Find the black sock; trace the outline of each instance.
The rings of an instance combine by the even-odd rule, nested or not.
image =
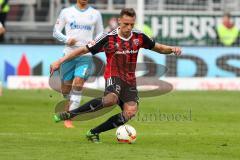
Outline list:
[[[71,119],[72,118],[82,113],[84,113],[93,112],[98,110],[102,108],[103,106],[102,98],[98,98],[91,100],[88,102],[77,108],[73,110],[69,111],[70,115]]]
[[[124,109],[123,106],[124,106],[124,102],[120,99],[119,98],[118,104],[123,112]]]
[[[91,129],[91,133],[95,134],[99,134],[99,133],[107,131],[117,127],[126,123],[127,121],[122,114],[123,113],[118,113],[120,114],[117,114],[111,117],[106,121],[93,129]]]

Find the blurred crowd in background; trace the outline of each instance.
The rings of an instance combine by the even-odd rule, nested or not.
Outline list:
[[[136,26],[136,28],[140,29],[148,35],[162,42],[174,45],[197,46],[238,46],[240,43],[240,1],[236,0],[145,0],[145,22],[144,26]],[[60,10],[64,7],[69,6],[77,1],[75,0],[0,0],[0,39],[1,43],[14,44],[59,44],[52,38],[52,29]],[[104,23],[105,31],[109,31],[117,27],[117,15],[122,7],[136,7],[136,2],[132,0],[89,0],[90,5],[100,10],[102,14]]]

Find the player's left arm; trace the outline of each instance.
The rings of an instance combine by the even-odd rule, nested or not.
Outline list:
[[[173,53],[178,56],[181,55],[182,50],[181,49],[180,47],[170,46],[162,44],[156,42],[152,39],[147,36],[148,35],[143,34],[143,48],[149,49],[159,53],[162,54],[169,54]]]
[[[163,54],[169,54],[173,53],[178,56],[181,55],[182,51],[180,47],[170,46],[158,43],[155,43],[154,47],[152,49],[153,51]]]

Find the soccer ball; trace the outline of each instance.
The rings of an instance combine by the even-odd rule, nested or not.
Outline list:
[[[123,143],[128,143],[130,144],[135,142],[136,140],[136,130],[130,125],[123,125],[119,127],[118,128],[116,132],[116,134],[118,142]]]

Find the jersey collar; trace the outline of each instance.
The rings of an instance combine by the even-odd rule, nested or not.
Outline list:
[[[130,40],[133,34],[132,35],[132,31],[131,30],[131,35],[127,38],[125,38],[119,35],[119,28],[117,28],[117,34],[119,38],[125,41],[126,41]]]
[[[78,11],[83,12],[87,11],[90,7],[89,4],[85,9],[81,9],[76,5],[73,6],[78,10]]]

